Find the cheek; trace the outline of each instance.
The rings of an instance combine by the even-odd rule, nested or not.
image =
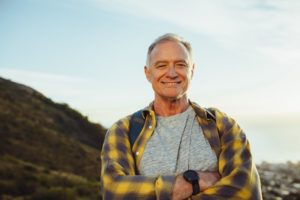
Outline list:
[[[178,73],[178,74],[182,80],[186,81],[190,81],[192,77],[192,73],[190,72],[184,71],[186,72]]]
[[[156,73],[152,73],[151,76],[153,81],[158,81],[165,75],[163,73],[159,72],[154,72]]]

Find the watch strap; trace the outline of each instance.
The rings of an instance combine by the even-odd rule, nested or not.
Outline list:
[[[198,181],[193,181],[192,184],[193,191],[192,195],[195,195],[199,193],[200,191],[200,187]]]

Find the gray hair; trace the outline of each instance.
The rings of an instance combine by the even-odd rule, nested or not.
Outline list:
[[[185,40],[181,37],[180,36],[173,33],[168,33],[161,36],[154,40],[154,42],[149,46],[147,56],[146,62],[146,66],[149,67],[150,63],[150,55],[155,46],[160,43],[168,41],[172,41],[180,43],[185,47],[189,54],[189,58],[191,62],[193,61],[192,50],[191,44],[187,41]]]

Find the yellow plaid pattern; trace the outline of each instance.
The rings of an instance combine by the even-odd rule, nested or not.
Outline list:
[[[143,115],[145,119],[145,123],[143,128],[132,148],[130,144],[128,135],[129,129],[130,116],[125,117],[113,125],[108,131],[106,135],[101,154],[102,167],[101,170],[101,179],[102,195],[104,200],[122,199],[122,200],[145,199],[159,199],[163,200],[170,199],[176,175],[168,176],[151,177],[139,175],[138,167],[146,145],[156,126],[155,115],[152,104],[143,110]],[[262,199],[260,184],[260,180],[254,163],[252,159],[249,143],[244,133],[235,121],[223,113],[216,109],[211,109],[217,120],[212,120],[206,110],[194,103],[190,102],[197,115],[198,120],[204,134],[218,158],[218,162],[219,172],[222,178],[216,184],[197,195],[193,196],[192,199],[207,200],[218,200],[222,199],[233,200],[258,200]]]

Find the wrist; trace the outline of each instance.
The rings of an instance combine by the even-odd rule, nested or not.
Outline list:
[[[191,196],[192,196],[193,188],[192,190],[192,185],[185,180],[182,174],[178,174],[180,175],[177,175],[175,181],[172,192],[172,200],[176,200],[178,199],[183,200],[181,199],[186,199]]]
[[[200,187],[199,183],[200,179],[198,173],[196,171],[192,170],[188,170],[183,173],[183,176],[186,182],[187,181],[192,187],[192,195],[195,195],[199,193],[200,191]]]
[[[215,172],[199,172],[198,170],[198,176],[202,178],[200,179],[199,180],[199,184],[201,191],[201,192],[207,189],[208,188],[213,186],[216,182],[220,180],[221,177],[220,177],[219,173]]]

